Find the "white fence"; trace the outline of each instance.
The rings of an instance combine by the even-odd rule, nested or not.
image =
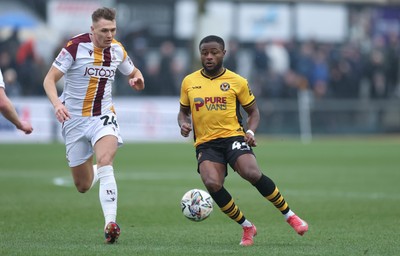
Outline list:
[[[270,134],[293,134],[301,135],[302,141],[307,141],[311,139],[311,135],[342,134],[350,135],[357,134],[391,134],[395,133],[400,134],[400,99],[370,100],[365,99],[349,100],[326,99],[314,100],[306,96],[299,96],[299,99],[293,100],[257,100],[262,116],[259,132]]]
[[[128,97],[114,99],[115,106],[118,117],[118,122],[120,126],[121,134],[125,142],[138,141],[187,141],[187,139],[182,137],[177,122],[177,114],[179,110],[179,98],[165,97]],[[0,143],[35,142],[47,143],[56,141],[63,142],[60,130],[60,125],[54,115],[54,111],[50,103],[46,97],[39,98],[16,98],[12,100],[18,112],[22,118],[31,122],[35,131],[30,135],[25,135],[4,118],[0,115]]]
[[[257,133],[262,134],[275,135],[273,134],[299,136],[303,142],[310,142],[313,134],[379,134],[400,133],[400,99],[384,100],[333,100],[326,99],[314,101],[305,94],[294,100],[272,99],[257,99],[261,114],[261,121]],[[141,141],[146,142],[160,142],[164,141],[185,142],[192,139],[181,137],[177,122],[177,114],[179,110],[179,99],[175,97],[116,97],[114,101],[122,136],[125,142]],[[12,99],[21,117],[32,122],[34,132],[30,135],[26,135],[19,131],[9,122],[0,115],[0,143],[39,143],[62,142],[60,125],[55,118],[53,108],[46,97],[38,98],[16,98]]]

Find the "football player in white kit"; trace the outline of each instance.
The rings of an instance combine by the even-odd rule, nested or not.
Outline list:
[[[116,113],[112,101],[112,85],[114,81],[117,69],[124,75],[128,76],[128,83],[134,89],[139,91],[144,89],[144,79],[140,70],[135,67],[121,43],[114,38],[117,29],[114,9],[103,7],[94,11],[92,15],[92,24],[90,33],[81,34],[72,38],[59,53],[48,72],[44,80],[44,89],[54,109],[56,118],[62,125],[62,134],[65,140],[67,160],[72,172],[72,176],[77,190],[82,193],[87,192],[99,179],[99,197],[105,220],[105,243],[111,244],[116,242],[120,233],[120,228],[116,222],[117,208],[117,184],[114,176],[113,161],[118,147],[122,145]],[[56,84],[64,75],[64,86],[62,95],[58,97]],[[94,155],[97,163],[93,166],[93,155]]]
[[[8,97],[5,90],[5,84],[3,79],[3,75],[0,69],[0,113],[7,119],[12,123],[14,124],[16,128],[22,131],[26,134],[28,134],[32,133],[33,129],[31,125],[28,121],[24,120],[21,120],[14,106]]]

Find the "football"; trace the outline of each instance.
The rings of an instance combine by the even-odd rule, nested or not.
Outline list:
[[[206,191],[199,189],[191,189],[185,193],[181,200],[181,209],[184,216],[190,220],[197,222],[202,221],[209,217],[213,209],[213,201],[210,195]]]

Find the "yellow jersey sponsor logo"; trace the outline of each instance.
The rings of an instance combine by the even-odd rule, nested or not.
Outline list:
[[[208,111],[219,110],[226,110],[227,108],[227,98],[225,97],[205,97],[204,99],[202,98],[195,98],[194,101],[196,111],[197,111],[201,110],[199,109],[205,106],[206,107]]]

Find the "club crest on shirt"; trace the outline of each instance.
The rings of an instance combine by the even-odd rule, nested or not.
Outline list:
[[[227,91],[231,88],[230,87],[229,83],[224,82],[225,83],[223,83],[220,85],[220,89],[223,91]]]

